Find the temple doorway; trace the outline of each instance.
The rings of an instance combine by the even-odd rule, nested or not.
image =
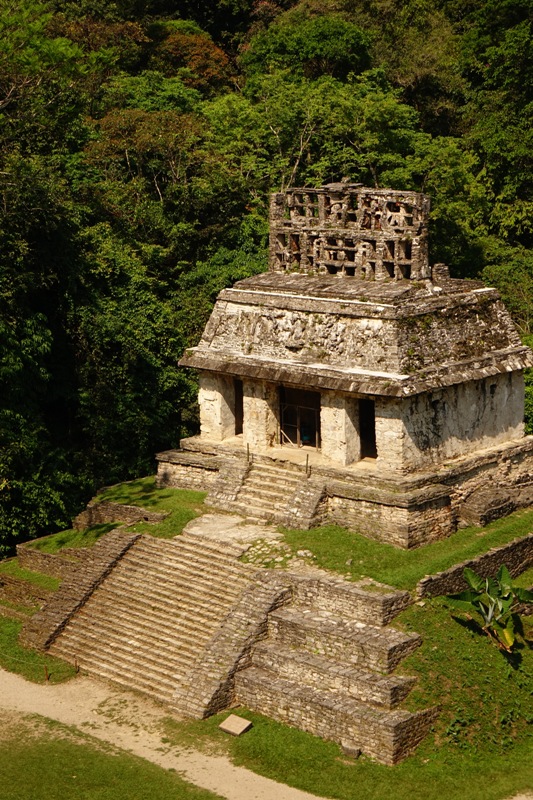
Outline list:
[[[280,391],[280,444],[283,446],[320,448],[320,393],[290,388],[281,386]]]
[[[375,417],[375,402],[370,399],[359,399],[359,430],[360,436],[361,458],[377,458],[376,434]]]

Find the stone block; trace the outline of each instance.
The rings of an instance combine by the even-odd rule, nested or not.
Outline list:
[[[234,736],[240,736],[249,730],[253,727],[253,723],[250,721],[233,714],[231,714],[218,726],[221,730]]]

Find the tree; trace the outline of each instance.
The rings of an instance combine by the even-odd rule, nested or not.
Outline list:
[[[328,75],[344,81],[350,74],[359,74],[370,67],[369,46],[368,37],[355,25],[336,15],[312,16],[288,12],[275,20],[266,30],[255,35],[245,47],[240,60],[246,74],[251,76],[283,69],[302,75],[308,79],[316,79],[323,75]]]

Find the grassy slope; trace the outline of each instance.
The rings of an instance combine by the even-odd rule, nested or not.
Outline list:
[[[171,538],[179,534],[187,523],[206,510],[203,504],[205,493],[186,490],[170,489],[157,489],[154,478],[144,478],[108,488],[97,496],[96,500],[131,505],[136,505],[152,511],[171,512],[168,518],[156,525],[141,523],[128,527],[129,531],[147,533],[162,538]],[[70,528],[37,541],[31,545],[42,552],[55,553],[66,547],[83,547],[92,546],[100,537],[119,524],[104,523],[80,532]]]
[[[0,754],[1,800],[57,800],[62,797],[68,800],[150,800],[216,800],[217,795],[193,786],[171,771],[167,771],[133,755],[106,747],[84,735],[70,731],[55,723],[48,722],[48,726],[41,720],[37,731],[30,722],[23,722],[3,732]]]
[[[54,684],[71,678],[76,674],[73,666],[51,656],[39,653],[33,650],[29,650],[19,645],[18,638],[22,623],[15,620],[0,617],[0,666],[7,670],[21,675],[28,680],[38,683],[44,683],[48,679]]]
[[[449,538],[412,550],[399,550],[393,546],[376,542],[336,526],[330,526],[304,531],[291,530],[285,532],[285,539],[294,551],[304,548],[314,553],[317,565],[357,579],[363,576],[369,576],[399,588],[412,590],[422,577],[444,570],[456,564],[530,533],[533,529],[533,510],[526,510],[495,522],[482,529],[473,527],[458,531]]]

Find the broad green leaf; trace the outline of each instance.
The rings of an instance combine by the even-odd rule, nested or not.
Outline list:
[[[485,580],[480,576],[476,572],[470,568],[466,567],[463,571],[463,576],[468,585],[475,591],[478,592],[483,590],[485,586]]]

